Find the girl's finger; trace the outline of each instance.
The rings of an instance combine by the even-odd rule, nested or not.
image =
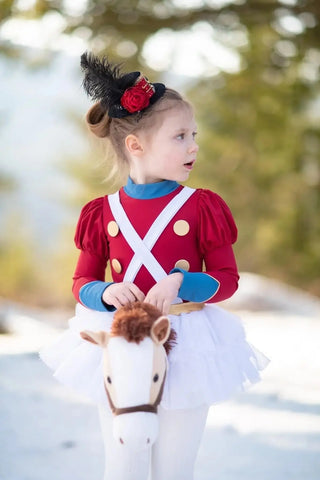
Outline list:
[[[136,299],[136,298],[133,292],[129,289],[122,293],[126,298],[126,303],[131,302],[131,303],[137,300]]]
[[[149,293],[150,293],[149,291],[145,297],[144,301],[148,303],[150,303],[150,297]]]
[[[145,299],[145,302],[150,304],[154,306],[156,306],[155,298],[154,300],[152,297],[152,296],[147,295]]]
[[[116,298],[112,295],[104,293],[102,299],[103,297],[103,301],[107,304],[109,305],[113,305],[115,306],[114,302],[116,301]]]
[[[165,316],[166,315],[168,314],[170,309],[170,304],[171,306],[170,302],[166,301],[163,302],[162,312]]]
[[[132,292],[135,297],[136,300],[141,301],[141,302],[145,300],[145,296],[143,292],[134,284],[131,284],[130,287],[131,292]]]
[[[159,299],[159,295],[155,295],[153,291],[154,290],[150,290],[147,295],[145,301],[152,304],[152,305],[156,306],[157,302]]]
[[[155,304],[156,308],[162,312],[163,310],[163,303],[164,303],[162,299],[158,298],[156,298],[155,301],[154,306]]]
[[[110,301],[110,304],[108,301],[108,304],[112,305],[117,309],[121,308],[122,305],[121,304],[115,297],[114,299]]]
[[[127,303],[134,302],[135,298],[135,297],[132,292],[129,291],[131,290],[127,290],[118,295],[118,299],[121,304],[122,305],[126,305]]]

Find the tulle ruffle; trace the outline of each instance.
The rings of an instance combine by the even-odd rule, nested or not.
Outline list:
[[[161,405],[168,409],[178,409],[191,408],[204,404],[210,405],[224,401],[239,391],[243,391],[260,380],[260,371],[264,369],[269,362],[267,358],[246,341],[244,328],[238,317],[214,305],[206,305],[202,311],[170,317],[171,323],[177,334],[177,343],[169,355],[169,365]],[[80,336],[81,330],[110,331],[113,314],[108,312],[97,312],[86,308],[79,304],[76,308],[76,315],[69,322],[69,329],[65,332],[51,345],[40,352],[40,357],[54,372],[55,378],[97,404],[108,405],[103,383],[102,368],[102,348],[83,340]]]

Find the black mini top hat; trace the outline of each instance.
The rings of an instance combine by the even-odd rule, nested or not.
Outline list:
[[[145,110],[163,96],[166,88],[164,84],[160,83],[150,83],[146,77],[139,71],[122,74],[120,72],[120,65],[116,64],[111,64],[105,56],[100,59],[91,53],[85,52],[81,57],[81,67],[85,75],[83,83],[84,91],[95,101],[100,101],[101,106],[108,112],[109,117],[118,118],[122,118]]]

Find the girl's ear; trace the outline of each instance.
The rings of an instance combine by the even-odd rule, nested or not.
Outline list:
[[[136,135],[132,134],[130,134],[126,137],[125,141],[125,145],[128,152],[133,155],[140,155],[143,151],[143,146],[140,139]]]

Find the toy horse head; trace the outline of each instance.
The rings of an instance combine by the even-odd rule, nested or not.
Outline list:
[[[115,313],[110,333],[102,331],[98,332],[81,332],[82,338],[102,347],[104,356],[103,369],[105,388],[111,409],[114,415],[113,432],[115,439],[121,444],[134,448],[144,448],[152,445],[156,439],[158,432],[157,408],[162,395],[167,366],[167,353],[172,346],[175,336],[175,332],[171,330],[169,319],[161,314],[158,309],[147,303],[136,302],[125,306]]]

